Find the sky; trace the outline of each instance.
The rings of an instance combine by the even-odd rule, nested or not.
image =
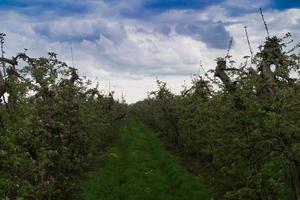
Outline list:
[[[106,92],[114,89],[116,98],[120,98],[122,93],[129,104],[147,98],[147,93],[156,89],[156,79],[166,81],[173,92],[177,93],[181,90],[183,85],[190,83],[192,75],[204,72],[215,67],[215,59],[226,55],[230,39],[233,38],[233,44],[230,53],[236,61],[242,61],[243,56],[250,55],[245,35],[244,26],[248,28],[250,42],[254,51],[258,51],[258,46],[263,42],[266,36],[266,32],[258,8],[263,8],[264,15],[271,35],[283,36],[290,31],[294,36],[295,41],[300,41],[300,0],[177,0],[0,0],[0,31],[7,34],[5,46],[6,56],[12,56],[26,48],[30,56],[34,57],[45,56],[49,52],[57,52],[60,59],[72,66],[72,49],[74,58],[73,62],[80,74],[100,83],[101,91]]]

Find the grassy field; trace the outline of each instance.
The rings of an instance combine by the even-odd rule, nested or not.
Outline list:
[[[97,161],[97,166],[95,170],[89,173],[85,180],[81,183],[82,187],[82,191],[76,195],[78,200],[115,200],[119,199],[130,200],[203,200],[210,199],[209,193],[203,184],[201,178],[190,174],[178,164],[177,158],[171,155],[164,150],[159,140],[140,120],[133,116],[129,116],[124,123],[122,128],[120,137],[113,147],[112,147],[102,156]]]

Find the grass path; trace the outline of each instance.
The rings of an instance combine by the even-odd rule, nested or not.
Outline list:
[[[113,147],[108,150],[106,154],[100,157],[97,162],[98,168],[90,173],[84,182],[81,194],[79,194],[79,200],[203,200],[210,199],[208,191],[205,188],[200,178],[192,175],[185,171],[178,163],[176,158],[163,149],[159,140],[143,123],[133,116],[129,116],[126,120],[122,128],[120,138]]]

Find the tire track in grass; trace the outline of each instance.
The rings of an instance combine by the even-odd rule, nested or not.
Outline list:
[[[210,199],[209,193],[204,186],[200,177],[194,176],[189,173],[178,164],[177,158],[169,154],[162,146],[158,138],[140,120],[133,116],[129,116],[123,126],[121,132],[120,137],[116,144],[111,148],[102,156],[97,161],[98,168],[89,174],[87,179],[82,184],[82,190],[77,199],[84,200],[206,200]]]

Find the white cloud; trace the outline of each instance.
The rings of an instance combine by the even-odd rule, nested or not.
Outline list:
[[[181,34],[175,31],[175,25],[184,24],[203,23],[197,25],[204,26],[222,21],[225,29],[234,37],[234,45],[230,53],[240,62],[243,56],[249,54],[247,43],[243,27],[247,25],[253,50],[257,50],[258,45],[263,41],[266,35],[259,12],[233,16],[229,14],[225,7],[213,6],[201,11],[185,10],[175,10],[167,11],[148,18],[129,18],[120,16],[113,4],[106,4],[102,2],[93,4],[95,12],[86,15],[61,17],[53,19],[41,20],[11,11],[1,11],[2,19],[0,23],[0,32],[7,33],[6,51],[9,57],[25,48],[29,48],[29,54],[33,56],[44,56],[48,50],[57,52],[62,59],[71,64],[71,55],[70,48],[73,47],[75,65],[79,68],[80,73],[93,79],[97,77],[101,84],[103,89],[107,90],[109,82],[116,91],[116,96],[120,96],[122,92],[126,94],[126,99],[131,103],[146,97],[148,91],[156,89],[156,77],[168,82],[174,92],[179,92],[184,81],[190,81],[190,74],[201,72],[199,65],[200,59],[206,71],[213,68],[215,64],[214,58],[225,56],[226,49],[212,48],[204,37],[196,38],[188,34]],[[282,34],[291,30],[299,41],[300,25],[299,27],[300,15],[299,9],[291,9],[283,11],[270,10],[264,14],[272,34]],[[116,4],[124,10],[132,8],[123,3],[124,4]],[[227,0],[228,5],[237,3]],[[209,30],[204,34],[210,34]],[[222,40],[228,40],[227,36]]]

